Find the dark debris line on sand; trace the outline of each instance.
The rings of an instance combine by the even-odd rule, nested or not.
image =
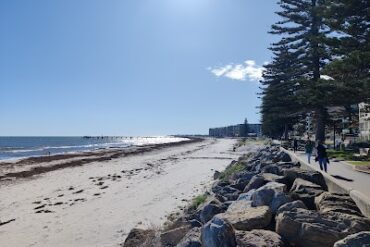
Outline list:
[[[35,167],[29,170],[25,170],[17,172],[6,173],[6,174],[0,177],[0,181],[5,180],[9,178],[26,178],[31,177],[35,175],[46,173],[52,171],[69,167],[75,167],[84,165],[89,163],[102,161],[106,161],[118,158],[141,153],[148,152],[155,150],[187,144],[199,142],[205,140],[198,138],[192,138],[189,140],[173,143],[167,143],[130,148],[126,149],[110,150],[95,152],[87,152],[75,154],[68,154],[49,156],[33,157],[21,160],[15,163],[2,163],[2,165],[7,166],[25,166],[29,164],[42,164],[42,163],[60,160],[64,160],[72,158],[82,158],[70,161],[67,161],[53,165],[47,166],[41,166]]]
[[[197,207],[191,206],[185,210],[185,215],[170,222],[161,230],[147,230],[133,229],[121,246],[132,247],[139,243],[141,247],[166,247],[170,246],[185,247],[281,247],[285,246],[318,247],[332,247],[363,246],[359,243],[370,240],[370,219],[363,216],[353,200],[346,194],[340,194],[328,192],[326,183],[321,173],[301,169],[299,163],[292,162],[291,157],[276,147],[266,147],[251,155],[246,155],[231,163],[224,173],[217,173],[215,177],[221,178],[216,180],[205,202]]]
[[[15,219],[9,219],[11,220],[4,221],[0,221],[0,226],[7,224],[13,221],[15,221]]]

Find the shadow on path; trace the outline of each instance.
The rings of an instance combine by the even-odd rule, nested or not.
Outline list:
[[[353,182],[355,180],[351,179],[338,175],[333,175],[331,176],[337,179],[344,180],[349,182]]]

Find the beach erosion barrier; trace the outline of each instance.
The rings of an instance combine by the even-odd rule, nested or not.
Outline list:
[[[282,150],[277,146],[265,146],[254,152],[244,154],[237,160],[233,160],[224,171],[214,173],[214,182],[210,190],[204,194],[200,203],[194,204],[195,200],[180,214],[165,224],[163,229],[145,230],[138,228],[131,230],[122,247],[137,247],[137,243],[150,242],[159,244],[154,246],[196,247],[245,246],[267,246],[276,247],[293,246],[310,247],[314,246],[327,247],[337,247],[360,246],[355,244],[362,242],[370,243],[370,218],[363,214],[355,200],[363,201],[362,195],[353,190],[347,190],[333,179],[326,175],[309,167],[304,161],[297,159],[287,151]],[[152,245],[140,245],[144,247],[152,247]],[[352,193],[352,198],[348,193]]]
[[[363,214],[369,218],[370,218],[370,198],[359,191],[343,185],[335,178],[334,178],[328,174],[323,172],[322,174],[324,178],[328,188],[328,191],[334,193],[340,193],[349,194],[352,199],[356,204]],[[282,147],[280,147],[280,149],[289,155],[292,159],[293,160],[300,162],[302,170],[303,169],[307,170],[318,171],[310,165],[303,159],[299,157],[293,152]]]

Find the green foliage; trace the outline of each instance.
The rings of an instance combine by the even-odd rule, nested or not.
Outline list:
[[[238,162],[234,164],[229,166],[222,172],[221,173],[219,178],[222,180],[227,181],[232,175],[236,173],[244,170],[245,168],[245,166]]]
[[[328,157],[330,158],[334,158],[344,160],[353,160],[353,155],[356,153],[353,151],[339,151],[331,150],[327,150]]]
[[[207,199],[207,195],[205,194],[201,195],[199,195],[194,198],[192,202],[191,207],[195,209],[199,207],[198,206],[205,202]]]

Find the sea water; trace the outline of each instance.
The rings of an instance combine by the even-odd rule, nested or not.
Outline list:
[[[183,138],[170,136],[155,136],[153,137],[0,137],[0,160],[25,158],[28,157],[50,155],[57,154],[81,152],[92,151],[100,149],[125,148],[135,146],[139,146],[153,144],[169,143],[182,141],[187,139]]]

